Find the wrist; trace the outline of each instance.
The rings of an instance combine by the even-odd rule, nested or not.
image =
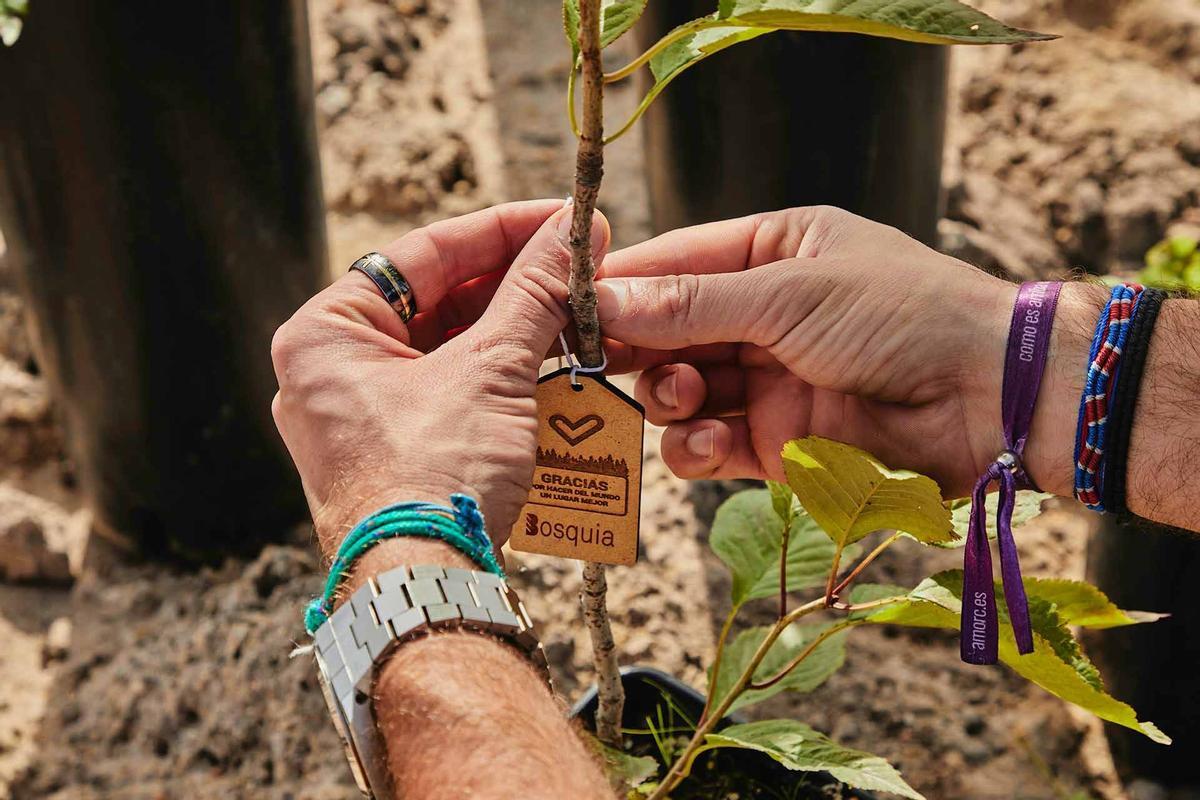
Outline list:
[[[1078,413],[1095,326],[1109,293],[1104,286],[1084,283],[1067,283],[1062,288],[1051,338],[1050,350],[1024,456],[1024,465],[1029,476],[1041,490],[1060,496],[1072,497],[1074,485],[1075,443],[1078,422]]]
[[[1050,347],[1023,458],[1025,472],[1041,490],[1065,497],[1072,497],[1074,481],[1074,449],[1079,404],[1095,325],[1108,295],[1105,287],[1086,283],[1065,283],[1060,293],[1050,340]],[[987,332],[978,361],[987,368],[971,370],[963,391],[970,430],[974,432],[971,447],[977,476],[1005,447],[1001,409],[1005,358],[1017,286],[1006,284],[1004,292],[996,294],[995,307],[979,308]]]
[[[460,482],[448,479],[422,482],[398,481],[386,477],[357,475],[353,479],[343,481],[343,486],[331,492],[327,501],[314,511],[314,524],[321,553],[326,560],[331,560],[348,533],[362,520],[388,506],[404,502],[427,502],[445,506],[450,504],[451,494],[460,493],[480,499],[476,493]],[[446,545],[448,551],[454,550]]]

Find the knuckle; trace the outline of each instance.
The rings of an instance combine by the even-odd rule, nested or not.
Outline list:
[[[287,372],[287,367],[292,361],[298,348],[297,337],[295,333],[295,323],[290,320],[281,325],[273,334],[270,347],[270,354],[277,377],[281,378]]]
[[[514,277],[515,284],[522,292],[546,311],[565,323],[567,315],[566,309],[569,292],[566,279],[566,270],[570,267],[565,263],[565,256],[548,253],[536,258],[522,267]]]
[[[700,287],[698,277],[691,274],[686,274],[669,277],[662,285],[663,294],[661,301],[673,320],[677,325],[684,326],[692,319]]]

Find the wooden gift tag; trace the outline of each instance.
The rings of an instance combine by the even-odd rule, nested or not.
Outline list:
[[[540,378],[536,393],[539,426],[535,470],[529,499],[513,528],[509,543],[514,550],[612,564],[632,565],[637,561],[639,529],[644,420],[644,408],[603,379],[578,372],[579,390],[572,386],[569,367]]]

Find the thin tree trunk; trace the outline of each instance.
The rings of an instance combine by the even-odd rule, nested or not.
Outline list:
[[[593,650],[593,660],[596,670],[598,703],[595,718],[596,735],[604,743],[620,749],[622,743],[621,724],[623,714],[624,692],[620,677],[616,648],[609,620],[606,603],[607,588],[604,565],[593,562],[585,562],[583,569],[583,583],[581,598],[585,622],[590,634]]]
[[[595,367],[604,363],[593,281],[595,270],[591,245],[591,229],[596,202],[603,175],[603,82],[600,55],[600,0],[583,0],[580,5],[580,41],[582,60],[583,115],[578,147],[574,192],[574,211],[570,240],[572,259],[569,283],[570,303],[578,338],[577,355],[584,366]],[[624,692],[606,602],[607,588],[604,565],[587,561],[584,565],[581,604],[593,647],[593,660],[597,675],[598,703],[595,719],[596,736],[606,744],[620,748],[622,743],[621,725],[624,702]]]
[[[572,260],[569,284],[570,302],[578,337],[577,353],[584,366],[595,367],[602,363],[603,355],[593,282],[595,271],[590,236],[595,206],[603,175],[603,78],[599,44],[599,0],[584,0],[580,6],[580,41],[582,60],[582,86],[583,102],[581,132],[578,145],[574,192],[574,212],[570,240]]]

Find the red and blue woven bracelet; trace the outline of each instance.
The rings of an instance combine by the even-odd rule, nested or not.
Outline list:
[[[1114,287],[1097,323],[1090,352],[1089,364],[1079,410],[1075,450],[1076,456],[1074,491],[1076,498],[1093,510],[1104,511],[1103,494],[1105,462],[1105,447],[1108,430],[1108,409],[1113,400],[1112,396],[1131,322],[1136,314],[1143,287],[1137,284],[1124,283]]]

